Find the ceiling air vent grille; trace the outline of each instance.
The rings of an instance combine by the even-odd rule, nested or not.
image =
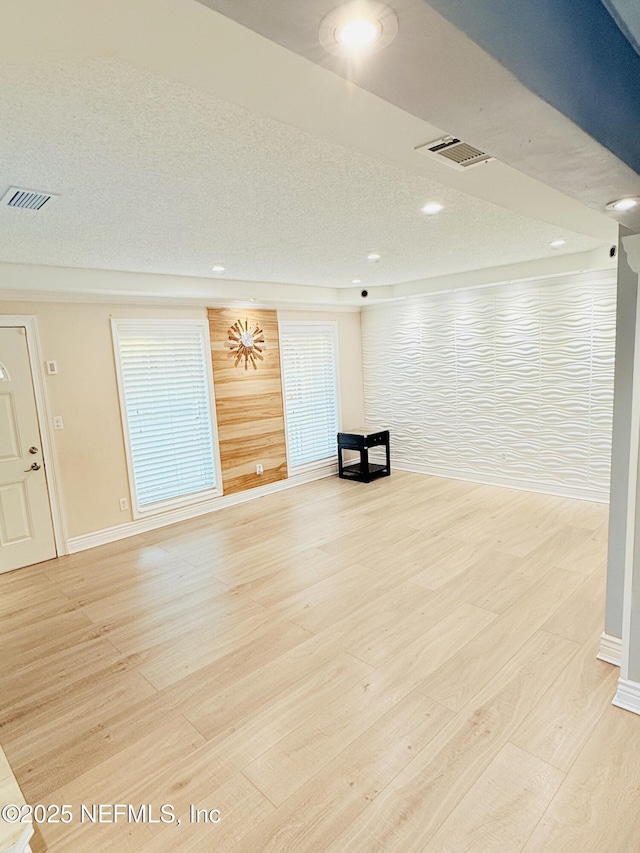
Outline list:
[[[59,197],[55,194],[32,190],[15,187],[10,187],[0,201],[0,205],[31,210],[41,210],[46,206],[51,204]]]
[[[458,170],[462,170],[489,162],[495,158],[456,137],[448,136],[423,145],[418,146],[415,150],[419,153],[446,164]]]

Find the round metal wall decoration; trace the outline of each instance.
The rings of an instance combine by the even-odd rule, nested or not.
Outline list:
[[[230,356],[235,357],[234,366],[238,366],[244,359],[244,367],[246,371],[250,362],[255,371],[257,367],[257,360],[264,361],[262,353],[266,349],[264,333],[257,323],[252,329],[247,319],[243,324],[241,320],[237,320],[228,330],[228,340],[226,344],[230,349]]]

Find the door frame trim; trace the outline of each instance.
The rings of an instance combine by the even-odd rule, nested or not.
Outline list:
[[[26,339],[38,421],[46,470],[46,480],[57,556],[68,554],[67,545],[66,527],[62,510],[63,505],[60,484],[59,468],[51,426],[52,422],[51,411],[44,379],[42,354],[37,319],[34,315],[8,315],[0,314],[0,328],[11,327],[25,327]]]

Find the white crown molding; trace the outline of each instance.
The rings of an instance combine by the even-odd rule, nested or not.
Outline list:
[[[377,288],[370,288],[368,299],[359,298],[362,306],[409,299],[417,299],[424,296],[446,295],[461,290],[477,290],[498,287],[523,285],[531,281],[547,286],[573,284],[577,285],[594,281],[616,283],[616,274],[615,261],[601,258],[592,268],[576,270],[574,266],[577,262],[570,264],[568,271],[555,270],[549,273],[550,265],[546,266],[546,273],[533,274],[534,269],[543,269],[538,262],[479,270]],[[338,298],[342,300],[355,300],[360,288],[339,290]],[[578,259],[580,266],[590,267],[586,257],[575,255],[565,257]]]
[[[621,666],[622,654],[622,640],[604,632],[601,635],[600,645],[598,654],[596,655],[597,659],[616,666]]]
[[[622,238],[622,243],[627,254],[627,259],[630,266],[636,273],[640,273],[640,234],[632,234]]]
[[[265,309],[345,313],[360,313],[362,306],[358,305],[310,302],[299,300],[288,301],[275,299],[257,298],[253,301],[246,300],[197,297],[138,295],[85,292],[79,292],[0,289],[0,302],[26,303],[113,304],[122,304],[145,305],[155,307],[170,307],[174,309],[213,308],[236,308]]]
[[[640,683],[626,679],[620,678],[618,681],[618,686],[616,694],[612,702],[613,705],[632,712],[636,714],[640,714]]]
[[[315,307],[319,309],[331,309],[340,304],[336,288],[300,284],[259,281],[223,280],[202,277],[96,269],[20,264],[0,263],[0,298],[13,301],[135,302],[192,306],[232,305],[253,306],[258,304],[273,307]]]
[[[302,473],[291,475],[287,479],[227,496],[223,496],[190,506],[169,511],[147,518],[67,539],[67,550],[69,554],[79,552],[197,517],[313,481],[337,474],[337,463],[334,462]]]
[[[336,288],[272,282],[240,281],[108,270],[71,268],[0,263],[0,301],[21,302],[40,302],[149,304],[176,307],[243,307],[346,312],[358,312],[366,305],[374,305],[442,292],[447,293],[458,290],[491,287],[509,284],[514,285],[536,279],[551,284],[582,283],[597,274],[602,281],[609,274],[615,281],[614,263],[599,250],[516,264],[507,267],[496,267],[389,285]],[[368,290],[368,297],[361,297],[362,288]]]

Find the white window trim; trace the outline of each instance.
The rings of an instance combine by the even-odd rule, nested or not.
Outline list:
[[[338,431],[342,430],[339,346],[338,321],[322,321],[306,320],[302,321],[290,320],[282,320],[278,319],[278,332],[280,341],[288,326],[298,330],[302,328],[309,328],[312,332],[321,329],[329,329],[333,330],[334,352],[336,371],[336,399]],[[337,462],[337,435],[336,438],[336,450],[334,454],[319,460],[295,466],[291,465],[289,457],[287,417],[284,384],[284,374],[281,354],[281,381],[282,389],[286,452],[288,476],[301,475],[326,467],[328,463]]]
[[[222,496],[223,492],[213,377],[208,320],[192,319],[158,320],[145,318],[119,318],[111,320],[111,324],[119,401],[127,467],[130,504],[134,519],[142,519],[161,514],[173,509],[200,504],[213,498]],[[125,399],[120,350],[119,326],[133,322],[138,324],[148,322],[150,326],[174,329],[178,326],[196,328],[201,331],[205,352],[210,355],[205,358],[214,454],[214,465],[217,484],[215,488],[155,503],[141,508],[138,504],[136,495],[134,467],[130,441],[129,424]]]

